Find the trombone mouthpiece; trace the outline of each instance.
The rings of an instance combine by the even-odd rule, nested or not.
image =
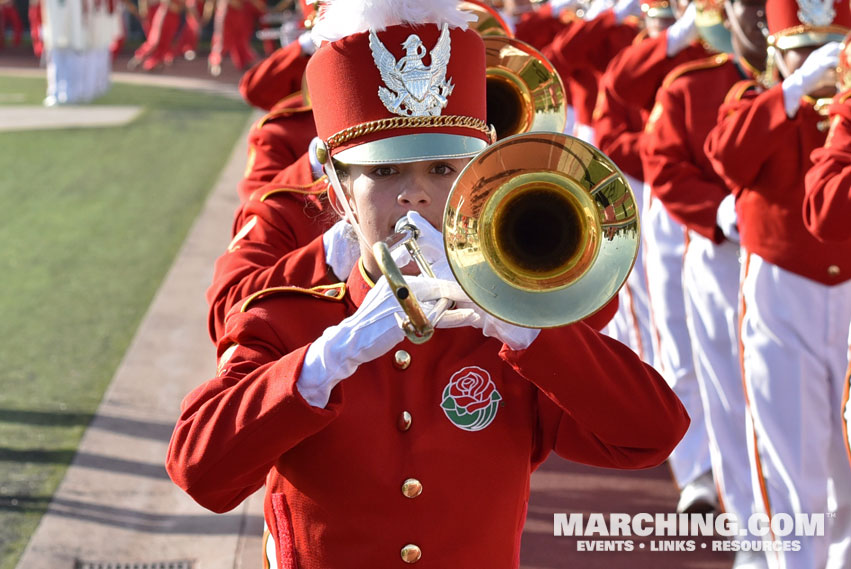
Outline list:
[[[409,219],[407,214],[399,219],[396,223],[393,230],[397,233],[410,233],[415,240],[419,235],[419,231],[416,225],[412,223]]]

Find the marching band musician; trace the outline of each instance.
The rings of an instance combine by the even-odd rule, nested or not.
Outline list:
[[[676,20],[668,0],[642,1],[641,7],[644,28],[636,37],[631,45],[624,49],[610,62],[600,80],[598,98],[593,114],[594,144],[614,161],[627,177],[639,204],[644,204],[643,193],[644,176],[640,153],[644,129],[650,111],[626,103],[616,96],[613,91],[614,71],[619,68],[618,60],[624,57],[630,57],[630,52],[640,42],[657,37]],[[650,306],[647,291],[643,247],[640,247],[634,270],[619,294],[620,301],[618,311],[606,330],[607,334],[630,346],[644,361],[656,365],[656,358],[651,327]]]
[[[219,375],[187,395],[168,451],[167,468],[173,480],[208,509],[227,512],[266,483],[264,515],[268,527],[267,560],[273,568],[385,567],[418,561],[432,567],[517,567],[531,471],[553,450],[572,460],[608,467],[643,468],[662,462],[687,428],[688,416],[663,379],[626,347],[581,323],[545,330],[517,327],[493,318],[468,301],[441,260],[439,225],[448,191],[460,169],[492,139],[485,121],[485,54],[481,37],[469,30],[455,0],[396,1],[363,3],[346,0],[332,3],[316,30],[327,42],[313,56],[307,70],[317,129],[341,175],[340,200],[361,233],[361,258],[343,283],[311,289],[288,287],[258,293],[230,315],[219,348]],[[428,344],[408,343],[396,321],[402,311],[370,252],[372,244],[391,236],[395,221],[408,212],[422,223],[424,250],[439,278],[409,277],[410,288],[431,312],[438,297],[456,301],[456,307],[444,311]],[[417,74],[428,72],[430,86],[421,100],[410,95]],[[340,492],[339,479],[354,491]]]
[[[824,147],[814,150],[811,156],[813,165],[805,177],[804,221],[809,231],[820,240],[826,243],[846,243],[851,237],[851,228],[847,221],[851,216],[851,124],[851,90],[848,90],[849,44],[847,36],[840,57],[840,83],[845,89],[837,94],[829,108],[831,120],[830,127]],[[846,450],[851,462],[851,405],[848,400],[851,387],[851,325],[849,325],[848,369],[845,380],[845,390],[840,408],[842,413]]]
[[[700,1],[699,9],[705,13],[726,11],[734,54],[721,53],[679,66],[668,75],[658,93],[651,121],[647,126],[642,153],[646,180],[654,197],[662,202],[672,218],[686,229],[688,237],[683,263],[683,286],[688,329],[694,351],[694,363],[705,414],[713,474],[725,510],[744,522],[755,510],[751,487],[745,428],[745,406],[738,352],[739,237],[735,227],[734,196],[714,170],[703,149],[706,136],[716,123],[718,110],[732,86],[744,79],[752,79],[765,68],[766,44],[762,29],[765,23],[765,0],[733,0],[715,3]],[[765,567],[764,555],[749,551],[738,551],[734,567]]]
[[[766,11],[771,51],[767,64],[777,66],[782,80],[769,89],[760,89],[753,81],[736,84],[719,110],[718,123],[707,137],[705,149],[714,167],[734,193],[738,226],[744,254],[741,282],[740,347],[747,406],[754,432],[748,437],[756,504],[762,513],[791,515],[814,512],[836,512],[836,519],[826,526],[825,536],[802,536],[800,551],[766,551],[769,567],[819,568],[844,566],[851,555],[851,474],[845,456],[840,408],[846,364],[847,336],[851,313],[851,241],[829,246],[808,233],[802,215],[805,195],[804,178],[811,166],[810,153],[825,143],[825,120],[814,107],[815,98],[835,94],[835,70],[840,41],[851,25],[848,3],[767,0]]]
[[[249,196],[240,206],[234,218],[232,234],[234,238],[227,250],[216,262],[213,281],[207,292],[209,307],[209,332],[215,343],[223,331],[226,314],[244,298],[264,288],[295,284],[306,287],[336,282],[347,275],[359,254],[356,242],[350,238],[351,228],[345,220],[337,221],[330,211],[327,192],[328,182],[313,152],[308,152],[285,168],[287,152],[307,132],[315,132],[310,106],[297,115],[287,115],[274,111],[256,124],[249,135],[250,153],[246,176],[240,183],[239,192]],[[618,308],[616,297],[604,308],[584,320],[589,325],[599,330],[608,323]],[[498,104],[492,104],[489,112],[518,112],[516,108],[500,109],[506,102],[497,98]],[[478,6],[470,6],[477,17],[489,22]],[[298,120],[302,128],[293,133],[290,128]],[[297,93],[281,101],[302,100]],[[526,53],[526,61],[543,58]],[[304,125],[305,117],[311,120],[310,130]],[[482,21],[473,24],[481,34]],[[264,185],[260,185],[269,175],[274,177]],[[498,35],[507,34],[508,30],[503,27]],[[248,195],[249,184],[256,188]],[[274,84],[260,81],[251,84]],[[275,174],[276,168],[284,168]]]
[[[686,512],[713,509],[717,502],[716,491],[712,477],[710,455],[702,405],[685,318],[684,294],[682,287],[682,262],[685,246],[684,230],[667,213],[663,205],[645,188],[642,193],[642,245],[650,312],[651,338],[653,342],[654,365],[672,386],[692,417],[690,429],[669,460],[673,476],[681,492],[677,511]],[[680,64],[705,58],[712,54],[700,43],[695,24],[695,7],[681,2],[671,6],[680,17],[654,37],[649,37],[628,47],[609,66],[606,72],[609,78],[607,88],[612,98],[621,104],[650,113],[656,94],[666,75]]]

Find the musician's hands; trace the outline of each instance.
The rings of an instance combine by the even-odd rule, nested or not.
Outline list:
[[[415,211],[409,211],[405,216],[411,224],[417,227],[419,231],[419,235],[416,240],[419,247],[424,257],[434,269],[435,264],[441,263],[446,264],[445,250],[442,233],[435,228],[419,213]],[[413,261],[404,247],[400,247],[391,252],[394,259],[401,268]]]
[[[667,41],[666,52],[668,57],[673,57],[691,44],[699,39],[699,35],[696,26],[696,5],[692,1],[681,17],[676,20],[666,31],[667,35]]]
[[[735,207],[735,196],[729,193],[720,203],[716,213],[716,223],[726,238],[731,241],[736,243],[740,243],[740,237],[738,229],[737,214]]]
[[[810,94],[830,82],[830,78],[838,65],[841,44],[837,42],[829,42],[811,53],[799,68],[782,81],[782,86],[784,105],[788,117],[792,118],[796,115],[801,103],[801,98],[805,95]]]
[[[528,348],[540,333],[540,329],[520,327],[501,320],[489,314],[475,304],[461,290],[464,300],[460,297],[453,298],[456,308],[445,311],[437,322],[436,328],[454,328],[468,326],[481,329],[484,336],[496,338],[501,341],[512,350],[522,350]]]
[[[324,407],[334,386],[354,373],[360,365],[375,360],[388,352],[405,338],[400,325],[405,315],[385,278],[381,277],[369,292],[356,312],[338,324],[326,329],[322,335],[308,347],[302,370],[296,385],[302,396],[313,406]],[[450,290],[433,283],[424,284],[424,277],[407,277],[408,287],[421,303],[430,320],[435,317],[434,310],[435,302],[444,294],[453,294]]]

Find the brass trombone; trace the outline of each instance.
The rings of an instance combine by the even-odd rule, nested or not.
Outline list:
[[[482,151],[463,169],[452,188],[445,209],[442,230],[448,262],[455,277],[470,299],[491,315],[516,325],[538,328],[562,326],[583,319],[606,305],[618,292],[632,269],[639,245],[638,207],[627,180],[611,160],[590,144],[562,133],[528,133],[509,137]],[[407,315],[403,328],[411,342],[423,343],[434,330],[391,258],[386,242],[374,245],[377,260]],[[415,241],[413,234],[404,241]]]

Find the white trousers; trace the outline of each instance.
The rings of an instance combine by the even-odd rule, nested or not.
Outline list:
[[[756,511],[752,487],[746,435],[746,408],[738,344],[739,309],[740,247],[729,240],[717,245],[696,232],[689,232],[689,244],[684,258],[683,273],[687,320],[694,356],[694,362],[704,408],[713,475],[725,511],[746,522],[749,515]]]
[[[841,407],[847,358],[849,323],[851,319],[851,282],[829,287],[784,270],[750,253],[743,264],[741,318],[742,365],[753,432],[748,442],[753,464],[754,496],[762,512],[769,514],[826,514],[825,536],[794,536],[802,542],[800,551],[766,553],[771,569],[835,569],[851,566],[851,472],[844,448]]]
[[[845,436],[846,450],[848,455],[849,463],[851,465],[851,326],[849,326],[849,337],[848,341],[849,345],[848,354],[848,366],[845,383],[845,391],[843,399],[843,418],[845,429]]]
[[[644,247],[641,243],[633,269],[619,294],[619,303],[618,310],[604,332],[628,346],[644,361],[651,364],[655,364],[651,326],[650,306],[646,283],[646,269],[644,261]],[[648,202],[644,198],[644,184],[628,175],[626,175],[635,196],[637,204],[641,210],[642,238],[643,242],[644,222],[646,215],[645,209]]]
[[[711,468],[708,438],[699,386],[694,366],[690,339],[686,320],[685,301],[682,277],[686,240],[683,228],[668,215],[661,201],[647,197],[650,201],[642,228],[644,239],[644,256],[647,278],[647,287],[651,309],[653,337],[656,342],[655,352],[657,356],[655,366],[682,402],[691,418],[691,424],[685,436],[670,456],[669,461],[675,480],[681,488]],[[645,186],[645,197],[650,195],[650,189]]]

